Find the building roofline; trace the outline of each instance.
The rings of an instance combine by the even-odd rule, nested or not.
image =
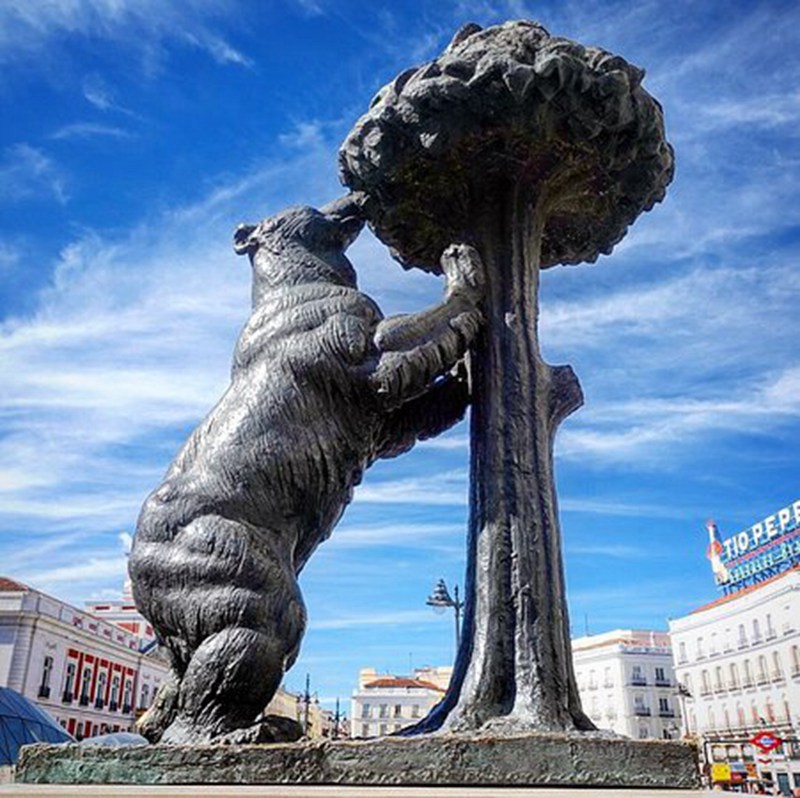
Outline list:
[[[694,615],[725,604],[735,600],[745,595],[751,594],[774,583],[779,581],[792,573],[800,573],[800,564],[797,564],[776,575],[756,584],[748,586],[730,594],[722,596],[695,609],[690,611],[688,615]]]

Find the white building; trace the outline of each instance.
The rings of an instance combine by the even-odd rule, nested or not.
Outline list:
[[[452,674],[452,667],[444,667],[415,669],[413,676],[379,675],[374,669],[366,668],[359,672],[358,688],[353,693],[351,703],[350,734],[353,738],[382,736],[393,733],[422,719],[443,697]]]
[[[169,667],[160,660],[140,653],[141,641],[138,636],[18,582],[0,576],[0,685],[11,687],[41,706],[71,733],[80,738],[118,730],[132,730],[137,711],[148,708]]]
[[[686,731],[705,741],[733,740],[746,741],[758,731],[770,730],[783,739],[797,741],[800,731],[800,568],[796,566],[762,582],[746,587],[698,608],[687,616],[670,621],[676,664],[676,675],[691,696],[686,698]],[[773,770],[781,786],[800,787],[800,744],[788,742],[766,763],[756,763],[751,746],[721,745],[722,750],[730,749],[726,760],[741,766],[742,772],[757,770],[760,776]]]
[[[154,641],[156,636],[152,626],[149,621],[142,616],[135,605],[132,594],[132,586],[129,576],[125,581],[121,599],[85,602],[84,607],[87,612],[103,620],[128,631],[139,638],[145,645]]]
[[[572,641],[573,661],[583,709],[596,725],[636,739],[656,738],[669,739],[678,737],[680,726],[680,709],[677,697],[669,635],[664,632],[618,629],[607,633],[577,638]]]

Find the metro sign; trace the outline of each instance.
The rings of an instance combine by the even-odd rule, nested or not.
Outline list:
[[[757,747],[764,753],[768,753],[781,746],[783,740],[773,733],[766,731],[761,731],[748,740],[749,742]]]

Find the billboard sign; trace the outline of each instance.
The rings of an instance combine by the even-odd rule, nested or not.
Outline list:
[[[800,499],[738,533],[722,539],[713,520],[708,521],[706,525],[709,537],[707,556],[710,561],[716,584],[727,594],[769,578],[800,563]]]

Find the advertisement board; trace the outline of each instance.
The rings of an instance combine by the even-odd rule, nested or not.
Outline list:
[[[731,536],[721,538],[715,522],[710,519],[706,525],[709,537],[708,556],[717,585],[726,595],[774,576],[800,563],[800,500],[796,500],[749,527]]]

